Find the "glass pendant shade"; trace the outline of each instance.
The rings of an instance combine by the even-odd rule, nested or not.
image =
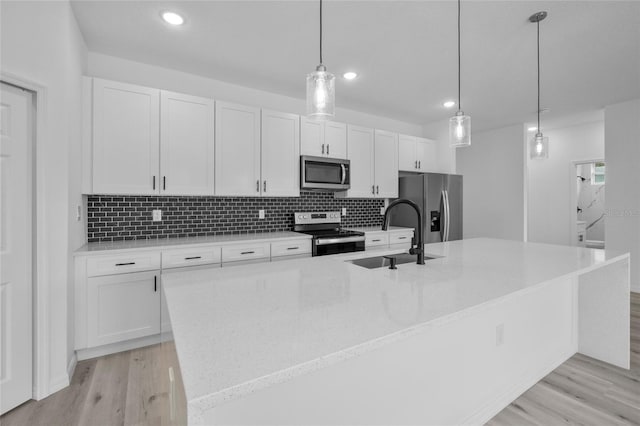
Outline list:
[[[456,115],[449,120],[449,133],[450,145],[453,147],[465,147],[471,145],[471,133],[470,124],[471,120],[470,116],[466,116],[461,110]]]
[[[319,120],[327,120],[333,118],[335,114],[335,76],[327,71],[323,65],[319,65],[314,72],[307,75],[306,93],[307,101],[307,116],[312,119]]]
[[[549,156],[548,147],[549,141],[548,137],[544,137],[542,133],[537,133],[530,143],[530,159],[547,159]]]

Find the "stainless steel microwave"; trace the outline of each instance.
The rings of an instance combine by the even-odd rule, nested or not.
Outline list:
[[[306,189],[332,191],[343,191],[350,188],[350,160],[310,156],[300,156],[300,181],[301,189]]]

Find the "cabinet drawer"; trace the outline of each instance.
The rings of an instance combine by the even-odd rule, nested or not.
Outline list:
[[[385,231],[384,233],[380,232],[381,233],[365,233],[365,247],[385,246],[389,246],[389,236]]]
[[[116,274],[131,272],[143,271],[160,269],[161,262],[160,259],[160,252],[137,252],[135,253],[127,253],[116,255],[112,255],[92,256],[87,259],[87,277]]]
[[[190,266],[212,264],[217,264],[221,262],[221,247],[199,247],[197,248],[191,248],[168,250],[162,252],[162,269]]]
[[[272,258],[276,257],[298,255],[303,254],[310,254],[312,250],[311,241],[310,239],[303,240],[299,239],[295,240],[283,241],[275,242],[271,243],[271,256]]]
[[[222,263],[247,260],[258,259],[270,259],[270,245],[269,241],[264,243],[226,245],[222,247]]]
[[[404,243],[408,244],[410,243],[413,236],[413,232],[408,232],[410,233],[391,233],[389,236],[389,241],[391,245],[396,244],[404,244]]]

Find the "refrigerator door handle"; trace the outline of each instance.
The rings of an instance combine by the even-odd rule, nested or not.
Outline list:
[[[450,225],[450,206],[448,192],[447,190],[444,190],[445,198],[445,241],[449,241]]]
[[[442,242],[446,241],[446,216],[447,206],[446,199],[445,190],[441,190],[441,197],[440,202],[441,206],[440,217],[440,236]]]

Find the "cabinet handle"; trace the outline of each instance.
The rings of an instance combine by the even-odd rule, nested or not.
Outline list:
[[[154,292],[157,292],[157,276],[154,276]]]
[[[378,239],[372,239],[372,242],[379,242],[382,240]]]
[[[163,190],[166,190],[166,176],[163,176]]]
[[[321,153],[324,154],[325,152],[325,144],[322,144],[322,149]]]
[[[416,168],[417,170],[418,166],[418,162],[416,159],[414,168]]]
[[[331,154],[330,153],[329,150],[329,146],[331,145],[327,144],[327,155]]]
[[[375,185],[372,185],[372,194],[375,194]]]
[[[421,161],[418,161],[418,168],[421,169]]]
[[[377,184],[376,189],[376,194],[379,194],[379,187]]]
[[[256,253],[253,251],[247,251],[245,252],[241,252],[241,255],[252,254]]]
[[[260,185],[259,185],[260,183],[258,179],[256,182],[256,191],[259,192],[260,190]]]
[[[152,178],[153,191],[154,190],[156,189],[156,177],[155,174]]]
[[[408,237],[398,237],[399,240],[405,239]]]
[[[185,257],[184,260],[188,260],[201,259],[201,256],[194,256],[190,257]]]
[[[266,192],[267,190],[267,181],[265,180],[263,184],[263,192]]]
[[[115,266],[120,266],[135,265],[135,262],[128,262],[124,263],[116,263]]]
[[[287,250],[295,250],[299,249],[299,247],[288,247]]]

